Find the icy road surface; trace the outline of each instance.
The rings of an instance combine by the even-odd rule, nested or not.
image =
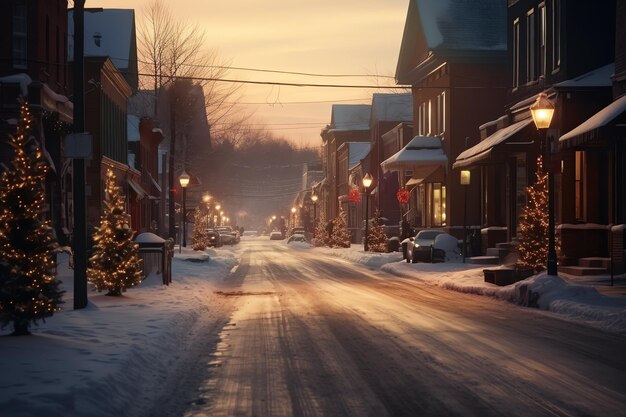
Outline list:
[[[215,345],[206,347],[206,358],[195,371],[204,374],[204,381],[193,390],[183,385],[173,391],[171,399],[186,404],[185,417],[280,416],[481,416],[626,416],[626,338],[557,319],[549,314],[483,297],[444,290],[374,271],[308,250],[288,247],[284,242],[257,240],[241,243],[248,246],[238,269],[230,275],[228,287],[218,295],[233,300],[234,309],[227,325],[221,328]]]

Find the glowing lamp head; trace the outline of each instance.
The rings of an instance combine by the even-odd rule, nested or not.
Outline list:
[[[292,207],[291,209],[291,213],[294,214],[295,214],[297,209],[295,208],[297,207]]]
[[[190,180],[190,176],[184,170],[179,177],[179,180],[181,187],[186,188],[189,184]]]
[[[205,194],[202,196],[203,202],[208,203],[210,201],[211,197],[209,194]]]
[[[549,128],[555,111],[555,107],[553,103],[547,96],[545,93],[540,93],[535,102],[530,108],[531,113],[532,117],[537,129],[545,129]]]
[[[318,196],[315,194],[314,193],[311,197],[311,199],[314,203],[318,200]]]
[[[362,180],[363,185],[367,190],[371,186],[373,181],[373,177],[368,173],[366,173]]]
[[[217,204],[216,204],[215,208],[218,212],[220,210],[221,206],[219,203]]]
[[[463,185],[469,185],[470,183],[470,171],[468,170],[462,170],[460,173],[460,184]]]

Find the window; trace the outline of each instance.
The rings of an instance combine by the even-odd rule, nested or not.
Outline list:
[[[552,0],[552,70],[559,68],[560,64],[561,55],[560,34],[560,9],[559,0]]]
[[[424,135],[424,131],[423,126],[424,126],[423,113],[423,109],[424,105],[422,104],[421,103],[418,107],[418,135]]]
[[[27,6],[23,3],[13,3],[13,49],[12,53],[13,65],[14,68],[27,68]]]
[[[544,3],[539,6],[539,66],[539,76],[546,76],[546,55],[547,33],[547,23],[546,8]]]
[[[575,215],[577,220],[585,221],[584,198],[584,152],[578,150],[575,155]]]
[[[429,183],[430,192],[430,203],[428,209],[431,226],[446,226],[446,186],[440,183]]]
[[[527,12],[526,39],[526,47],[527,51],[526,58],[526,81],[529,82],[536,80],[536,53],[535,22],[535,16],[534,9],[532,9]]]
[[[432,135],[433,131],[432,126],[433,117],[432,112],[432,100],[429,100],[428,102],[427,115],[427,119],[426,117],[427,123],[427,135]]]
[[[519,87],[520,81],[520,28],[519,19],[515,19],[513,26],[513,51],[512,55],[513,73],[513,88]]]
[[[437,96],[437,107],[436,114],[437,112],[436,132],[434,133],[441,135],[445,132],[445,92],[443,92]]]

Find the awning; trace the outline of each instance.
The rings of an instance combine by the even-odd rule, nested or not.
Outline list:
[[[563,147],[569,147],[579,145],[592,140],[597,139],[600,134],[600,129],[606,126],[626,111],[626,94],[614,101],[606,107],[566,134],[560,137],[559,142]]]
[[[413,177],[425,177],[429,175],[439,167],[447,165],[448,160],[442,148],[440,138],[432,136],[416,136],[402,149],[380,164],[384,172],[403,170],[413,170]]]
[[[131,179],[127,179],[127,181],[129,185],[135,192],[140,199],[144,198],[149,195],[141,186],[140,184],[135,181]]]
[[[155,189],[159,195],[162,191],[162,189],[158,183],[152,176],[152,175],[148,173],[148,175]]]
[[[418,177],[414,174],[411,179],[407,180],[406,186],[418,185],[427,182],[444,182],[445,178],[445,171],[443,167],[439,166],[438,168],[428,174],[430,175]]]
[[[481,161],[488,159],[495,147],[505,142],[530,124],[533,123],[532,118],[528,118],[501,129],[497,131],[474,146],[466,150],[459,155],[453,165],[453,169],[470,166],[476,164]]]

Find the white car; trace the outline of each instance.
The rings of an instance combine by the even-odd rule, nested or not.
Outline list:
[[[280,240],[284,239],[284,238],[283,234],[279,231],[272,231],[270,234],[270,240]]]
[[[410,238],[407,243],[406,252],[406,262],[411,262],[415,263],[420,262],[432,262],[432,251],[435,238],[439,235],[448,234],[442,230],[432,229],[426,229],[418,232],[414,238]]]

